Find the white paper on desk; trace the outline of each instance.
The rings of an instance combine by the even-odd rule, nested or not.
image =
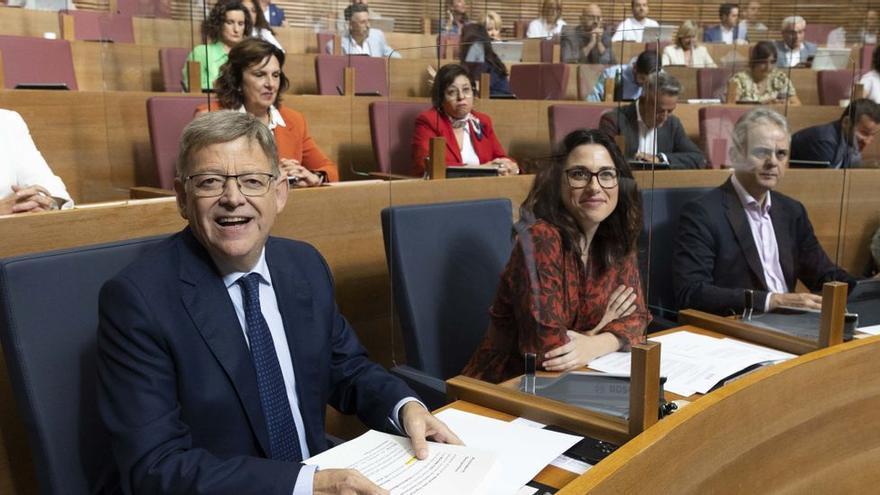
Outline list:
[[[392,495],[445,495],[450,493],[461,494],[486,494],[489,486],[494,486],[494,476],[497,471],[496,457],[493,453],[467,447],[429,442],[429,458],[420,461],[415,459],[409,439],[372,430],[364,434],[303,462],[309,465],[316,465],[323,469],[355,469],[376,484],[390,491]]]
[[[541,470],[582,439],[582,437],[519,425],[469,413],[454,409],[446,409],[436,415],[469,447],[492,452],[496,455],[499,470],[488,492],[493,495],[508,495],[516,493],[521,487],[533,479]]]
[[[871,335],[880,335],[880,325],[874,325],[870,326],[866,326],[857,328],[857,331],[860,332]]]

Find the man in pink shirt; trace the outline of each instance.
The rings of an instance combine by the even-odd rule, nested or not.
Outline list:
[[[831,261],[818,242],[804,207],[799,201],[774,191],[787,170],[790,153],[790,133],[787,120],[775,111],[765,108],[756,108],[741,117],[734,128],[731,155],[734,173],[724,184],[684,206],[678,227],[679,233],[674,251],[674,284],[677,303],[680,309],[691,308],[723,315],[742,313],[749,293],[755,310],[770,311],[780,307],[821,309],[821,295],[794,292],[798,279],[811,291],[819,291],[824,282],[833,281],[855,282],[854,278]]]

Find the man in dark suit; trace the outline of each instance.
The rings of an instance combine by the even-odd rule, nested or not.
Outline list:
[[[739,18],[739,9],[738,5],[730,3],[722,3],[719,8],[719,12],[720,24],[705,29],[703,35],[703,42],[710,43],[722,43],[726,44],[745,43],[745,32],[741,32],[738,22]]]
[[[794,292],[798,279],[811,291],[818,291],[824,282],[833,281],[855,282],[853,278],[830,260],[818,242],[804,207],[801,203],[774,190],[786,171],[789,151],[789,130],[785,118],[772,110],[763,107],[752,110],[739,119],[734,128],[731,155],[735,174],[724,184],[683,207],[674,252],[674,288],[679,309],[692,308],[722,315],[739,314],[744,310],[748,292],[752,293],[752,310],[769,311],[782,306],[815,309],[821,309],[821,295]]]
[[[842,168],[859,167],[862,163],[861,152],[869,145],[880,130],[880,106],[870,99],[855,99],[846,107],[839,120],[831,123],[807,128],[797,132],[792,137],[792,167],[819,167]],[[797,161],[820,162],[815,164],[805,163],[797,163]]]
[[[264,12],[264,15],[266,19],[272,27],[281,27],[285,25],[285,14],[284,10],[275,5],[269,0],[260,0],[260,5]]]
[[[678,97],[682,91],[681,85],[675,77],[662,72],[657,72],[647,77],[645,85],[645,90],[636,102],[613,110],[603,115],[600,121],[599,128],[611,136],[624,135],[625,148],[624,153],[627,159],[650,163],[665,164],[675,169],[703,168],[706,159],[700,150],[687,136],[682,124],[672,113],[676,108]]]
[[[175,185],[179,210],[190,225],[121,272],[103,287],[99,301],[98,366],[100,416],[110,435],[124,493],[322,493],[349,490],[353,493],[386,493],[354,470],[316,470],[299,462],[328,448],[323,429],[327,403],[345,413],[356,413],[369,427],[408,433],[418,458],[427,456],[426,435],[436,440],[457,443],[457,438],[415,399],[412,390],[369,359],[335,304],[330,269],[317,251],[305,243],[268,236],[287,199],[287,180],[279,175],[273,136],[265,125],[242,113],[221,111],[198,116],[183,133]]]

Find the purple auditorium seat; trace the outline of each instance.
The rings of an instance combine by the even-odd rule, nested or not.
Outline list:
[[[460,43],[460,36],[456,34],[440,34],[438,37],[438,56],[442,59],[447,58],[458,59],[459,57]]]
[[[163,91],[168,92],[182,92],[184,89],[181,79],[182,70],[186,63],[190,50],[186,48],[159,48],[159,64],[163,82]]]
[[[721,168],[730,164],[728,152],[732,143],[730,139],[735,124],[738,119],[752,108],[748,106],[734,107],[710,107],[699,108],[699,121],[700,137],[703,144],[703,149],[711,168]]]
[[[414,102],[375,101],[369,105],[369,114],[373,153],[381,172],[405,175],[412,175],[412,153],[411,143],[414,132],[414,124],[418,115],[432,106],[428,103]]]
[[[697,88],[698,98],[702,99],[719,98],[723,100],[726,96],[726,89],[728,80],[735,73],[729,68],[701,68],[697,70]]]
[[[819,101],[819,105],[832,105],[837,106],[841,100],[851,98],[853,84],[858,82],[861,76],[860,72],[845,70],[825,70],[817,72],[817,86]]]
[[[170,1],[148,0],[117,0],[117,13],[130,16],[158,18],[171,18]]]
[[[64,10],[59,12],[59,24],[63,15],[70,15],[74,21],[74,36],[76,40],[87,41],[93,41],[108,40],[117,43],[134,43],[134,33],[131,15],[116,15],[103,12],[77,10],[73,11]]]
[[[607,106],[591,105],[558,104],[549,106],[548,111],[548,116],[551,145],[554,149],[569,133],[577,129],[585,128],[592,129],[598,128],[600,119],[603,114],[613,108],[612,104]]]
[[[207,98],[203,96],[184,97],[168,96],[158,96],[147,99],[147,114],[151,145],[160,187],[167,189],[172,189],[176,173],[175,166],[180,138],[185,127],[193,118],[196,107],[200,104],[207,103]]]
[[[808,22],[805,28],[804,37],[806,41],[822,45],[826,44],[829,33],[837,27],[833,24],[825,24]]]
[[[872,57],[873,51],[877,45],[874,44],[867,44],[861,48],[860,69],[861,73],[862,73],[872,70]]]
[[[569,77],[569,65],[558,63],[560,64],[516,64],[511,67],[510,76],[510,87],[518,99],[548,100],[561,100],[565,98]]]
[[[379,57],[332,55],[318,55],[315,59],[315,66],[319,95],[340,95],[344,90],[344,67],[351,67],[355,69],[355,94],[374,94],[380,96],[389,96],[388,76],[386,69],[386,59]]]
[[[317,32],[316,35],[318,47],[318,53],[323,53],[333,54],[333,51],[327,52],[326,47],[328,43],[335,40],[335,33],[331,32]]]
[[[554,45],[558,45],[560,42],[558,36],[550,39],[542,39],[540,42],[540,61],[543,63],[553,63],[553,49]]]
[[[5,85],[6,89],[12,89],[21,84],[66,84],[70,90],[78,90],[72,58],[70,43],[65,40],[54,40],[32,37],[8,36],[0,35],[0,53],[2,53]]]

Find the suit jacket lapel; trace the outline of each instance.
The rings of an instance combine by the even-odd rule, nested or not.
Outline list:
[[[207,253],[187,228],[183,235],[184,242],[180,247],[180,279],[182,286],[182,301],[193,322],[232,383],[264,455],[269,456],[269,442],[267,428],[261,405],[254,367],[239,321],[225,286]]]
[[[786,284],[789,290],[793,289],[796,281],[795,276],[793,250],[793,246],[794,240],[790,237],[788,228],[791,224],[788,217],[788,212],[780,206],[778,199],[770,208],[770,214],[777,243],[779,260]]]
[[[637,153],[639,145],[639,131],[638,116],[636,106],[639,102],[635,102],[623,108],[622,112],[625,122],[619,123],[625,142],[625,157],[630,160]]]
[[[735,236],[749,267],[758,280],[762,282],[762,288],[766,290],[767,284],[764,276],[764,272],[747,217],[740,201],[732,184],[729,179],[722,187],[724,193],[723,200],[727,218],[730,223]]]

